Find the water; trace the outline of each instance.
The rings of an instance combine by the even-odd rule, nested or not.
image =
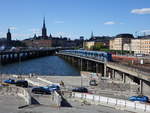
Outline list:
[[[47,56],[49,57],[44,57],[36,59],[28,60],[29,61],[24,61],[19,63],[9,64],[2,66],[0,64],[0,72],[6,74],[27,74],[34,73],[40,75],[52,75],[69,76],[78,76],[80,75],[79,70],[71,65],[70,64],[59,57],[57,56]]]

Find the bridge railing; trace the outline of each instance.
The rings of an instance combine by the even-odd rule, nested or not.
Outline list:
[[[75,55],[81,57],[90,58],[88,59],[98,60],[104,62],[106,62],[107,61],[105,57],[101,57],[97,56],[97,57],[93,55],[87,55],[75,53],[71,53],[63,52],[59,52],[60,54],[63,53],[61,54],[71,55]]]
[[[148,75],[150,80],[150,73],[142,71],[134,67],[130,66],[130,67],[126,65],[121,64],[117,63],[109,62],[108,63],[107,65],[111,65],[115,67],[119,66],[120,67],[121,67],[126,70],[127,70],[138,73],[138,76],[143,75],[144,75],[148,77]]]

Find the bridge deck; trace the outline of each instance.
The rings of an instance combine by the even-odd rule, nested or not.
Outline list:
[[[142,71],[139,70],[135,68],[130,67],[123,65],[113,62],[105,62],[95,59],[89,57],[81,56],[73,54],[63,53],[58,53],[58,55],[65,55],[78,58],[87,60],[92,61],[96,63],[100,63],[105,65],[105,66],[115,70],[118,70],[119,71],[133,76],[147,81],[150,82],[150,73],[149,73]]]

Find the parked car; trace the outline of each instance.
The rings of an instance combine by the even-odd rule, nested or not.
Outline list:
[[[9,86],[11,84],[7,83],[1,83],[0,85],[3,86]]]
[[[39,94],[51,94],[51,92],[48,88],[44,87],[35,87],[32,89],[32,93]]]
[[[89,85],[93,86],[97,86],[96,80],[90,80]]]
[[[130,102],[131,101],[135,101],[148,102],[149,100],[150,99],[146,96],[133,96],[129,97]]]
[[[15,84],[16,83],[14,79],[8,79],[3,81],[5,82],[3,83],[11,84]]]
[[[78,87],[71,90],[74,92],[78,92],[87,93],[88,91],[88,89],[84,87]]]
[[[16,82],[16,86],[25,87],[27,88],[28,86],[28,81],[24,80],[17,80]]]
[[[60,86],[53,84],[52,85],[48,85],[47,88],[51,91],[59,91],[60,90]]]

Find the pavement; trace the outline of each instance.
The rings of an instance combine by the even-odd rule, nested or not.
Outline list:
[[[0,99],[0,113],[18,113],[19,109],[17,108],[21,106],[24,104],[24,100],[21,98],[14,96],[9,95],[5,96],[7,95],[3,96],[1,94]]]
[[[24,100],[21,99],[21,98],[10,95],[1,95],[0,98],[0,113],[50,113],[48,112],[55,113],[129,113],[131,112],[116,109],[114,108],[107,107],[98,105],[92,105],[88,103],[84,103],[76,101],[68,100],[67,98],[67,100],[70,105],[69,107],[64,107],[58,108],[54,106],[48,105],[38,104],[40,105],[32,105],[24,107],[20,109],[17,107],[24,105]],[[82,86],[81,85],[86,87],[90,87],[88,78],[82,78],[79,76],[39,76],[41,77],[52,82],[59,83],[62,81],[63,81],[66,88],[70,88]],[[40,82],[40,80],[36,80],[36,77],[31,79],[36,81],[34,82]],[[43,101],[43,97],[42,100],[43,104],[44,103]]]
[[[35,105],[24,108],[17,113],[130,113],[132,112],[123,111],[107,107],[103,106],[88,105],[87,103],[87,105],[77,102],[71,102],[72,107],[63,107],[59,108],[51,106],[45,106]]]

